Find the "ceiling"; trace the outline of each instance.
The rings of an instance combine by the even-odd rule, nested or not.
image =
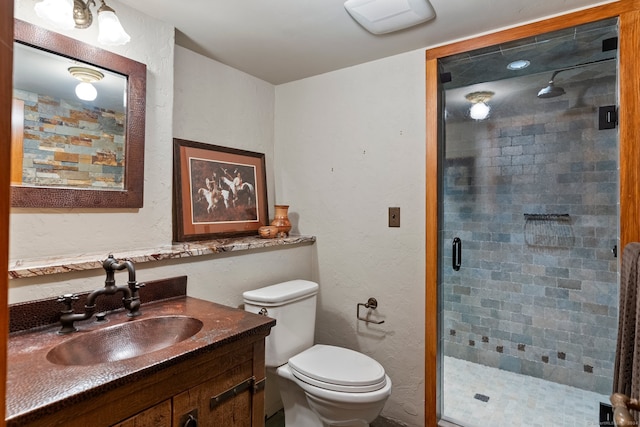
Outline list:
[[[548,73],[547,79],[551,77],[552,72],[602,62],[616,58],[617,48],[618,22],[616,18],[612,18],[518,40],[443,58],[440,62],[442,72],[447,74],[443,81],[445,90],[480,83],[516,78],[520,76],[541,73]],[[512,70],[507,67],[510,63],[519,60],[526,60],[531,63],[522,69]]]
[[[430,0],[437,15],[434,19],[402,31],[380,35],[373,35],[360,26],[344,9],[344,0],[120,0],[120,3],[175,26],[177,44],[273,84],[277,85],[418,49],[435,46],[577,9],[610,2],[595,0],[564,0],[542,1],[520,0]],[[114,6],[125,28],[136,24]]]
[[[467,94],[478,91],[487,91],[495,93],[491,99],[492,106],[501,105],[514,105],[513,101],[520,98],[530,99],[532,103],[548,104],[552,100],[536,98],[538,91],[547,85],[554,72],[559,72],[554,79],[556,86],[566,87],[567,95],[555,100],[570,100],[575,103],[577,95],[587,89],[589,85],[602,79],[615,81],[616,73],[618,23],[616,18],[596,22],[472,51],[444,58],[440,61],[443,80],[443,87],[446,91],[446,108],[449,119],[468,119],[468,110],[471,104],[466,98]],[[519,70],[509,70],[508,64],[516,60],[529,60],[531,65]]]
[[[98,70],[96,66],[86,64],[74,59],[55,54],[20,43],[14,43],[14,61],[13,84],[14,89],[24,90],[36,94],[45,95],[66,100],[76,100],[75,89],[79,82],[68,71],[69,67],[80,66]],[[125,112],[124,98],[127,80],[123,76],[104,69],[98,69],[105,75],[100,81],[94,84],[98,92],[98,99],[91,105],[117,112]]]

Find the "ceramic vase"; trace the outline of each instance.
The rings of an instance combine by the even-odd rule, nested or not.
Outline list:
[[[271,225],[278,227],[278,237],[287,237],[289,232],[291,228],[291,224],[288,217],[288,213],[289,205],[275,205],[275,212],[273,222],[272,220]]]
[[[265,226],[259,227],[258,232],[260,237],[265,239],[278,237],[279,229],[277,226],[273,225],[269,225]]]

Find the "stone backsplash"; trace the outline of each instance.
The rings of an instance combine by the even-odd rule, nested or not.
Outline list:
[[[123,189],[124,175],[125,117],[124,113],[105,110],[77,100],[67,100],[40,95],[22,90],[14,89],[14,97],[24,102],[24,110],[22,182],[26,185],[51,186],[61,186],[75,188]]]

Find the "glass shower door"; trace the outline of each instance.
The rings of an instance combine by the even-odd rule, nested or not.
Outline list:
[[[616,50],[617,20],[610,20],[441,60],[444,82],[445,138],[442,150],[440,253],[441,346],[443,357],[443,417],[464,426],[509,425],[598,425],[600,402],[607,404],[611,388],[617,331],[617,261],[612,250],[618,241],[618,137],[614,117],[617,100]]]

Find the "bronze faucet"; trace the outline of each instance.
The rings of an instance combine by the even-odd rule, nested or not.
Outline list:
[[[95,311],[95,302],[98,296],[103,295],[113,295],[119,292],[123,294],[123,303],[125,308],[129,311],[127,315],[132,318],[141,314],[139,310],[141,304],[138,291],[140,287],[145,286],[136,281],[135,267],[131,261],[118,262],[111,253],[103,263],[106,274],[105,286],[94,291],[89,294],[84,308],[84,313],[74,313],[72,306],[73,302],[79,298],[74,294],[65,294],[57,299],[65,305],[65,309],[61,313],[60,322],[62,327],[58,334],[67,334],[78,330],[73,325],[75,321],[79,321],[86,320],[92,317]],[[115,279],[115,271],[127,269],[129,274],[129,279],[126,286],[116,286]]]

